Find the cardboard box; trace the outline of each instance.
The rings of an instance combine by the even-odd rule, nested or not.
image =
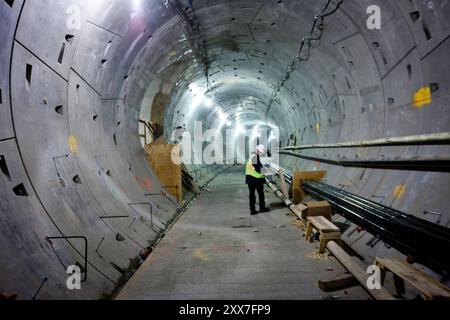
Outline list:
[[[305,218],[309,216],[311,217],[316,216],[323,216],[329,220],[330,221],[332,221],[332,215],[331,208],[330,204],[326,201],[320,201],[318,202],[308,202],[304,204],[307,208],[308,209],[304,211],[306,215],[303,219],[307,219]]]

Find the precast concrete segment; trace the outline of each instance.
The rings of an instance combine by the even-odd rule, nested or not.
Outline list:
[[[4,24],[9,36],[2,39],[2,95],[2,138],[14,138],[1,143],[2,169],[1,234],[8,249],[2,252],[1,290],[18,294],[19,299],[98,299],[108,297],[124,279],[132,261],[153,244],[176,214],[175,208],[171,202],[162,198],[149,199],[145,193],[161,193],[162,186],[147,165],[136,131],[136,111],[125,101],[126,93],[122,90],[132,72],[132,63],[146,42],[133,43],[136,37],[142,37],[144,23],[149,32],[153,22],[142,22],[123,13],[131,10],[129,3],[115,2],[106,10],[110,14],[91,16],[93,8],[83,2],[2,1],[0,6]],[[72,265],[79,266],[83,278],[88,278],[81,285],[81,290],[68,290],[66,269]],[[87,257],[85,243],[71,237],[84,237],[87,241]],[[14,131],[3,134],[8,124]],[[152,9],[156,12],[161,8],[155,4]],[[8,75],[9,65],[14,71]],[[80,25],[71,26],[70,21]],[[152,213],[148,206],[154,206]]]
[[[117,300],[174,299],[200,300],[209,299],[262,299],[298,299],[317,300],[329,298],[329,294],[320,291],[317,285],[319,280],[329,279],[345,274],[345,270],[333,256],[322,259],[315,255],[317,244],[310,244],[304,240],[303,231],[291,223],[296,219],[276,196],[266,188],[267,201],[274,209],[270,212],[251,217],[248,208],[248,189],[244,183],[243,166],[238,166],[219,176],[210,186],[211,193],[203,192],[197,200],[169,232],[156,249],[120,293]],[[368,296],[361,287],[347,289],[347,294],[341,291],[332,294],[340,299],[367,299]]]

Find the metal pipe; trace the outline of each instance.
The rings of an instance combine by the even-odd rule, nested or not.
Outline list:
[[[285,151],[280,151],[280,154],[292,156],[312,161],[316,161],[327,164],[345,167],[349,167],[370,168],[375,169],[398,170],[418,171],[427,172],[450,172],[450,159],[414,159],[392,160],[336,160],[304,155],[297,153]]]
[[[285,147],[278,150],[294,150],[315,149],[338,148],[372,147],[383,146],[397,146],[420,145],[433,145],[450,144],[450,132],[445,132],[443,133],[429,134],[419,135],[415,135],[400,137],[389,138],[369,140],[356,141],[352,142],[346,142],[331,144],[314,144],[297,146]]]

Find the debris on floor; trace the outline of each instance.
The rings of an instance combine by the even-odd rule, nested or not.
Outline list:
[[[329,254],[327,253],[322,254],[318,252],[315,252],[314,257],[315,260],[330,260],[329,258]]]
[[[330,260],[329,255],[327,252],[323,254],[322,254],[318,252],[318,248],[315,248],[317,249],[306,256],[314,260],[326,261],[324,260]]]
[[[302,229],[306,229],[306,227],[303,221],[296,219],[297,220],[293,220],[292,219],[291,224],[298,227]]]

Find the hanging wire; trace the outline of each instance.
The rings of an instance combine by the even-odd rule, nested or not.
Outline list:
[[[298,53],[291,63],[289,64],[285,73],[281,79],[278,83],[269,101],[266,116],[267,119],[273,104],[276,100],[280,91],[284,87],[286,83],[290,78],[291,74],[296,70],[299,62],[304,62],[308,61],[311,55],[311,48],[314,41],[320,41],[322,37],[324,30],[324,18],[329,16],[333,14],[338,11],[344,0],[339,0],[339,1],[334,8],[327,12],[332,0],[328,0],[326,4],[321,13],[315,16],[313,22],[311,30],[308,37],[304,37],[301,42],[300,47]],[[318,31],[318,35],[315,35],[316,30]]]
[[[207,87],[207,92],[209,92],[211,87],[209,78],[210,62],[208,55],[207,48],[207,43],[206,38],[207,37],[203,38],[200,28],[200,24],[198,20],[194,9],[192,0],[189,1],[189,6],[185,8],[181,4],[179,0],[170,0],[170,4],[179,16],[185,23],[188,28],[187,37],[191,48],[194,54],[203,66]]]

